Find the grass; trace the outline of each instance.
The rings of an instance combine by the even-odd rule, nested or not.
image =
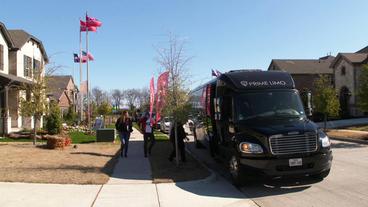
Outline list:
[[[364,131],[368,131],[368,125],[365,125],[361,126],[356,126],[347,128],[347,129],[352,130]]]
[[[88,143],[95,142],[96,140],[96,136],[94,135],[89,135],[83,133],[83,132],[73,131],[75,132],[70,132],[69,134],[72,140],[72,143],[75,144]]]
[[[165,141],[169,140],[169,138],[167,134],[165,134],[158,130],[154,130],[154,134],[156,141]],[[133,124],[133,127],[139,131],[141,131],[137,123],[135,121]]]

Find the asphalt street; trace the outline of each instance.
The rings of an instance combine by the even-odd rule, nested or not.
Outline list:
[[[350,206],[359,207],[368,206],[368,145],[364,145],[360,144],[333,140],[332,145],[334,159],[332,168],[329,176],[322,181],[308,178],[298,179],[261,180],[239,189],[247,197],[251,199],[258,205],[264,207],[273,207],[296,206],[305,207],[309,206],[318,207],[327,207],[325,206],[342,207]],[[220,161],[216,161],[211,158],[207,149],[196,149],[192,141],[186,145],[189,150],[196,158],[200,160],[217,174],[224,177],[230,183],[230,177],[225,164]]]

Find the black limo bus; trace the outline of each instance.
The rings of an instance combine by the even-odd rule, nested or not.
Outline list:
[[[331,167],[332,157],[329,138],[316,124],[309,120],[305,113],[299,94],[292,78],[287,72],[251,70],[238,70],[225,73],[213,80],[197,88],[191,92],[191,102],[193,107],[194,135],[196,142],[203,144],[209,148],[212,155],[225,160],[228,165],[235,185],[241,185],[254,176],[282,177],[286,176],[305,175],[322,179],[328,175]]]

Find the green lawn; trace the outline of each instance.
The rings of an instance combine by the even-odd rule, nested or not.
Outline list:
[[[368,125],[365,125],[363,126],[350,127],[347,129],[353,130],[364,131],[368,131]]]
[[[26,138],[20,138],[16,139],[10,138],[4,137],[6,138],[0,138],[0,142],[32,142],[33,140],[34,139]],[[37,140],[38,143],[43,142],[45,142],[45,140]]]
[[[96,140],[96,136],[94,135],[87,135],[82,132],[73,131],[75,132],[70,132],[69,134],[72,140],[73,145],[74,144],[83,143],[88,143],[95,142]]]
[[[161,132],[162,131],[155,130],[154,133],[155,139],[158,141],[169,140],[169,139],[168,135]],[[138,124],[134,122],[133,125],[133,127],[139,131],[140,131]]]

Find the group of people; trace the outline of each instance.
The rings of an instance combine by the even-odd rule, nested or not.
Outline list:
[[[121,157],[127,157],[128,153],[128,149],[130,136],[133,131],[133,122],[129,115],[128,111],[124,111],[121,115],[117,120],[115,124],[116,129],[119,134],[121,142]],[[151,155],[152,149],[156,141],[154,135],[153,126],[154,122],[151,120],[148,112],[146,112],[141,118],[136,120],[139,125],[140,130],[144,137],[144,157],[147,157],[147,155]],[[184,139],[186,139],[186,135],[183,126],[180,122],[175,125],[177,126],[178,148],[180,152],[182,162],[186,162],[185,151]],[[173,126],[170,131],[170,140],[173,146],[173,150],[168,158],[171,162],[176,155],[175,130]],[[148,142],[150,143],[148,147]]]

